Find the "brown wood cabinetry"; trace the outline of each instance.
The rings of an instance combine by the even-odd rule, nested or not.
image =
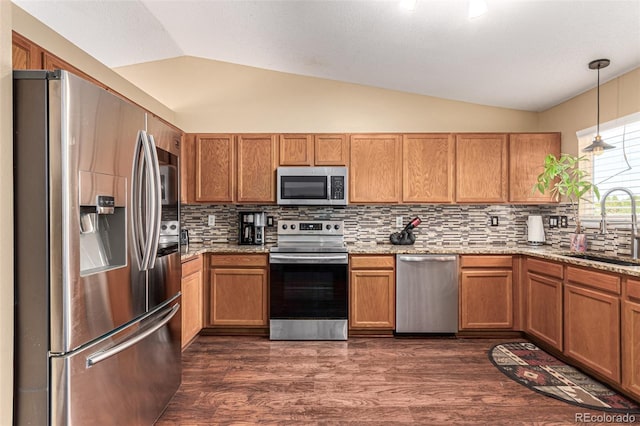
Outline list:
[[[202,274],[203,270],[202,266],[203,256],[197,256],[182,263],[182,279],[181,283],[182,301],[182,349],[199,333],[203,326],[203,279]]]
[[[561,148],[561,138],[560,133],[528,133],[524,134],[509,134],[509,201],[516,203],[549,203],[554,201],[549,191],[543,194],[536,190],[532,191],[537,180],[537,176],[543,171],[545,157],[549,154],[553,154],[558,158]]]
[[[262,135],[258,134],[244,135],[218,134],[187,134],[184,138],[182,153],[183,172],[182,179],[187,182],[184,192],[183,202],[190,203],[275,203],[276,135]],[[190,188],[189,182],[193,183]]]
[[[209,281],[209,299],[208,326],[266,327],[268,323],[268,303],[267,288],[268,266],[267,255],[260,254],[242,255],[231,254],[227,255],[219,255],[215,254],[210,256],[211,267]]]
[[[603,376],[620,383],[620,280],[618,276],[597,271],[567,266],[564,290],[564,354],[570,357]]]
[[[507,191],[508,185],[508,147],[506,134],[457,134],[456,139],[456,201],[462,203],[503,203],[507,201],[508,195]]]
[[[348,151],[348,140],[346,134],[316,134],[314,137],[314,150],[315,166],[347,166],[349,158]]]
[[[38,46],[16,32],[12,32],[12,68],[17,70],[36,69],[42,69],[42,49]]]
[[[283,134],[279,136],[279,166],[312,166],[314,163],[314,147],[313,136],[309,134]]]
[[[241,203],[276,203],[276,190],[275,183],[277,162],[276,135],[246,134],[237,136],[237,195],[236,202]]]
[[[563,347],[563,264],[531,258],[526,259],[525,296],[527,306],[526,310],[525,331],[561,351]]]
[[[350,203],[396,203],[400,201],[401,197],[402,144],[400,135],[394,134],[386,135],[372,134],[370,135],[351,135],[350,142],[350,150],[349,193]]]
[[[393,330],[395,326],[395,257],[391,255],[353,255],[350,259],[349,318],[349,329],[364,329]]]
[[[195,136],[194,145],[194,160],[195,164],[193,180],[195,184],[195,202],[232,202],[234,198],[235,152],[234,137],[228,134],[204,134]]]
[[[405,134],[402,141],[402,201],[406,203],[452,203],[454,199],[454,187],[455,147],[453,135],[447,134]]]
[[[514,297],[512,273],[512,256],[488,255],[486,256],[461,256],[460,261],[461,270],[460,287],[460,330],[497,329],[512,329],[514,324]]]
[[[623,302],[622,341],[622,382],[624,389],[631,393],[638,399],[640,399],[640,279],[634,279],[628,278],[626,282],[626,296]]]

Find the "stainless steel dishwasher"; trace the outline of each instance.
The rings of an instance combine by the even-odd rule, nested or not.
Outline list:
[[[458,255],[420,255],[396,254],[396,333],[458,333]]]

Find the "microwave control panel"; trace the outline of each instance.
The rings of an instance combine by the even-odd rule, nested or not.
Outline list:
[[[331,199],[344,199],[344,176],[331,176],[331,196],[330,194]]]

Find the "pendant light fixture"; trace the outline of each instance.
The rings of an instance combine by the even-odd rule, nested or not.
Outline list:
[[[610,63],[610,59],[600,59],[589,62],[589,69],[597,69],[597,120],[596,135],[591,144],[583,149],[583,152],[591,152],[595,155],[600,155],[604,150],[616,148],[612,145],[605,143],[599,133],[600,109],[600,69],[607,67]]]

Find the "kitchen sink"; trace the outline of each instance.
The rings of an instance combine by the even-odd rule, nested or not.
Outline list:
[[[640,261],[629,261],[621,259],[612,258],[594,255],[588,254],[581,254],[575,253],[577,254],[568,254],[565,256],[569,257],[600,262],[619,265],[626,266],[640,266]]]

